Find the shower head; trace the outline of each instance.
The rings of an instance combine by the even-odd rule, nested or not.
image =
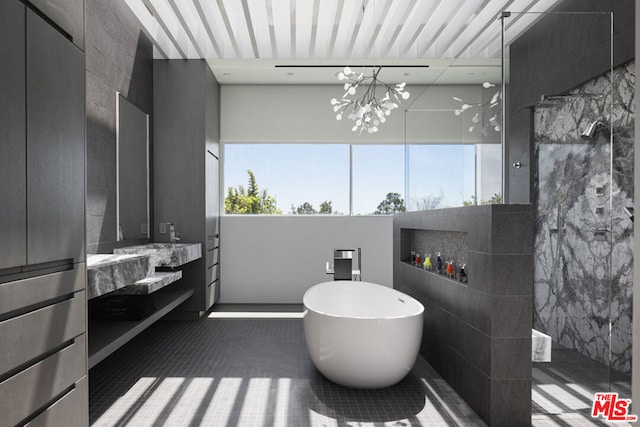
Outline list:
[[[595,135],[598,128],[604,124],[603,122],[599,120],[594,120],[596,121],[589,122],[585,129],[581,132],[580,137],[583,139],[587,140],[591,140]]]

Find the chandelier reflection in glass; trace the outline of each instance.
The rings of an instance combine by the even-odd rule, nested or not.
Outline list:
[[[499,107],[501,100],[501,94],[500,90],[496,90],[490,101],[485,103],[467,103],[459,97],[453,97],[453,99],[461,103],[460,108],[454,110],[454,115],[460,115],[465,111],[469,109],[477,109],[471,120],[473,123],[467,131],[472,132],[477,125],[481,125],[481,132],[483,136],[487,136],[488,130],[490,127],[496,132],[501,132],[501,126],[499,116],[500,111]],[[485,81],[482,85],[484,89],[488,89],[497,85]],[[487,123],[483,121],[487,119]]]
[[[392,110],[398,108],[400,102],[409,98],[410,94],[405,89],[405,82],[391,86],[378,79],[378,75],[382,68],[381,66],[375,66],[372,75],[365,76],[364,73],[357,74],[348,66],[336,75],[340,81],[346,80],[344,87],[345,93],[341,99],[332,98],[331,102],[337,120],[342,120],[346,113],[347,118],[355,122],[352,131],[374,133],[378,131],[378,126],[386,121],[386,116],[390,115]],[[376,92],[379,87],[385,91],[384,97],[379,99]],[[359,97],[355,97],[359,87],[363,89]]]

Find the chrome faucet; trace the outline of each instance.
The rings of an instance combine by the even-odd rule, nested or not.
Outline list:
[[[180,241],[179,233],[176,233],[175,229],[175,225],[172,223],[167,223],[167,224],[169,228],[169,239],[171,243],[175,243],[178,241]]]

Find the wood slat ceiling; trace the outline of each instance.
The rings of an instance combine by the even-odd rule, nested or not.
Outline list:
[[[335,83],[334,70],[293,69],[275,69],[274,65],[321,64],[345,65],[349,63],[394,64],[408,65],[402,75],[411,83],[429,83],[437,79],[444,83],[454,82],[442,79],[444,70],[460,68],[457,79],[468,78],[470,83],[485,79],[479,76],[484,68],[499,68],[501,51],[501,13],[506,10],[529,13],[514,13],[507,21],[507,42],[514,39],[540,17],[540,13],[550,11],[560,0],[164,0],[125,0],[154,44],[155,58],[185,59],[202,58],[208,61],[220,83]],[[410,65],[429,65],[429,71],[414,71]],[[411,75],[421,81],[412,81]]]

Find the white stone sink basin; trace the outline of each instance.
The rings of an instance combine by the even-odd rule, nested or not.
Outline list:
[[[148,244],[132,246],[114,249],[114,254],[138,254],[150,256],[152,266],[159,267],[177,267],[196,260],[202,257],[201,243],[151,243]]]
[[[149,271],[149,257],[143,254],[89,254],[87,257],[87,295],[88,299],[94,298],[132,284],[146,277]]]

